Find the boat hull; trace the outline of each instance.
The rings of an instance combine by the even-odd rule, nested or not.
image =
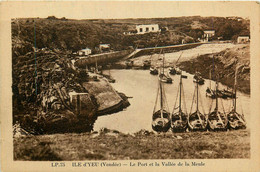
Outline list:
[[[208,116],[208,129],[212,131],[223,131],[227,130],[227,126],[228,122],[227,117],[225,114],[218,111],[215,111],[211,112]]]
[[[228,128],[231,129],[237,130],[238,129],[245,129],[246,127],[246,123],[243,116],[234,111],[230,112],[227,116],[228,120]]]
[[[154,75],[158,75],[158,70],[154,68],[150,68],[150,74]]]
[[[186,114],[182,112],[180,112],[172,114],[171,123],[171,130],[174,132],[182,132],[186,131],[188,125],[188,121],[187,116]]]
[[[169,129],[171,125],[170,120],[170,113],[164,110],[163,111],[161,116],[161,110],[159,110],[153,114],[152,129],[157,132],[167,132]]]
[[[176,74],[176,69],[174,68],[170,68],[169,70],[169,74],[174,75]]]
[[[172,78],[163,74],[160,74],[159,76],[159,80],[162,82],[167,83],[172,83]]]
[[[206,115],[204,115],[198,111],[196,112],[195,112],[189,115],[188,118],[188,126],[191,131],[205,131],[207,127],[207,120],[205,116]]]

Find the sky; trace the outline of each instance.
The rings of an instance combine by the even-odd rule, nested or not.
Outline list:
[[[98,1],[93,2],[84,1],[86,2],[79,1],[75,2],[63,1],[65,2],[58,1],[54,2],[10,2],[6,5],[9,11],[6,11],[6,15],[12,18],[19,18],[36,17],[45,18],[49,16],[55,16],[59,18],[64,17],[71,19],[105,19],[128,18],[150,18],[169,17],[192,16],[198,15],[203,16],[218,16],[225,17],[229,16],[250,17],[252,14],[252,9],[256,2],[235,2],[229,1],[215,2],[203,1],[199,2],[185,1],[141,1],[143,2],[135,1]]]

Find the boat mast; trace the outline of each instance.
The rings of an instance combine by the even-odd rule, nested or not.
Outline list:
[[[96,74],[98,71],[97,60],[95,56],[95,60],[96,70]]]
[[[213,57],[213,76],[216,76],[215,77],[215,81],[216,87],[215,91],[216,101],[216,108],[214,109],[218,110],[218,83],[216,74],[214,73],[215,71],[214,72],[215,67],[214,62],[214,54]],[[214,74],[215,74],[216,75],[214,75]],[[214,79],[213,78],[213,80],[214,80]]]
[[[163,118],[163,94],[162,90],[163,92],[162,87],[162,83],[159,79],[159,83],[160,95],[160,106],[161,118]]]
[[[196,103],[197,107],[196,105],[196,110],[198,113],[198,103],[199,105],[198,99],[199,95],[198,97],[198,82],[196,82],[196,86],[197,96],[197,105]]]
[[[160,108],[163,109],[163,99],[162,96],[163,98],[162,89],[162,84],[160,80],[159,84],[160,90]]]
[[[210,77],[209,75],[210,79],[210,90],[211,88],[211,68],[210,71]]]
[[[110,73],[111,65],[109,65],[109,77],[111,77],[111,71]]]
[[[165,54],[163,52],[163,66],[162,71],[163,69],[163,76],[164,74],[164,66]]]
[[[182,72],[181,70],[180,81],[180,92],[179,105],[179,112],[181,112],[181,95],[182,81]]]
[[[236,61],[236,65],[235,76],[234,89],[235,92],[234,97],[235,95],[234,102],[234,109],[236,112],[236,93],[237,89],[236,91],[237,83],[237,63]]]

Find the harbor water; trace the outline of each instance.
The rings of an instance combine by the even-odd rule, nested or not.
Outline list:
[[[151,75],[148,70],[128,70],[122,69],[120,70],[110,70],[111,74],[116,81],[112,85],[117,91],[125,93],[129,97],[133,97],[129,99],[131,105],[123,111],[114,114],[98,117],[98,118],[94,125],[94,130],[97,131],[104,128],[114,129],[126,133],[133,133],[144,129],[152,132],[151,122],[152,124],[152,115],[155,103],[158,86],[158,75]],[[212,105],[211,112],[215,106],[215,99],[212,99],[206,96],[206,88],[210,86],[215,89],[215,83],[209,80],[205,80],[205,85],[199,85],[200,100],[199,98],[199,110],[203,113],[208,114]],[[193,81],[193,75],[183,72],[183,74],[188,76],[188,78],[183,80],[184,95],[187,113],[193,112],[195,109],[195,104],[193,104],[193,108],[191,109],[192,102],[194,91],[196,85]],[[169,109],[171,113],[175,103],[179,85],[180,75],[171,75],[173,82],[172,84],[164,84],[164,87]],[[237,93],[237,113],[243,113],[247,122],[247,126],[249,129],[250,111],[250,96],[240,92]],[[219,98],[219,110],[226,113],[230,111],[232,107],[232,99],[223,99]],[[219,89],[227,88],[225,85],[219,84]]]

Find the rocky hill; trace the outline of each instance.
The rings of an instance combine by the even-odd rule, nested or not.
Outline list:
[[[180,68],[188,72],[194,74],[197,70],[201,73],[203,77],[209,79],[210,77],[210,69],[212,72],[212,79],[218,78],[220,82],[231,87],[233,86],[234,82],[235,75],[235,71],[236,67],[238,72],[237,77],[238,82],[237,83],[238,89],[241,91],[250,94],[250,48],[249,44],[238,44],[233,48],[227,49],[218,53],[202,55],[190,61],[180,62]],[[213,55],[214,57],[215,72],[213,72]]]

